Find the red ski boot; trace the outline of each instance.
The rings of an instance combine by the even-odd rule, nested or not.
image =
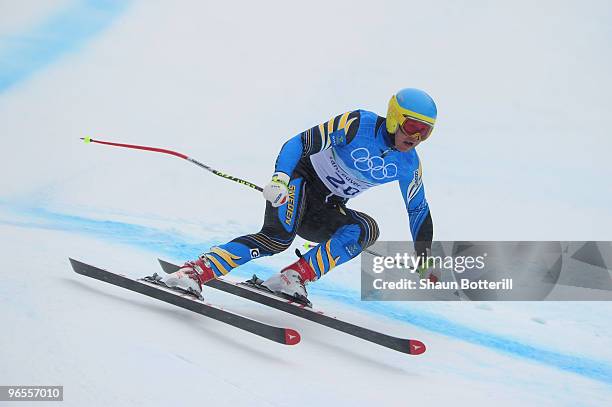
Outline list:
[[[281,270],[281,272],[271,277],[261,284],[274,292],[288,298],[293,299],[307,306],[312,306],[307,297],[306,284],[311,281],[315,281],[317,277],[313,269],[301,256],[296,262]]]
[[[168,287],[177,288],[201,297],[202,285],[216,277],[208,259],[204,255],[193,261],[187,261],[180,269],[173,273],[167,275],[163,281]]]

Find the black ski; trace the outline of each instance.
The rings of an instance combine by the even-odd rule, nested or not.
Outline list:
[[[210,280],[206,285],[216,289],[242,297],[274,308],[351,335],[406,354],[416,355],[424,353],[426,349],[425,344],[418,340],[401,338],[394,337],[356,325],[352,324],[324,314],[322,312],[307,308],[303,304],[299,304],[253,288],[220,279]],[[175,272],[180,266],[158,259],[163,270],[167,273]]]
[[[276,327],[247,318],[218,308],[196,299],[189,294],[177,291],[143,280],[137,280],[89,265],[70,258],[71,265],[76,273],[140,293],[214,319],[279,343],[289,345],[294,345],[300,342],[300,336],[298,332],[292,329]]]

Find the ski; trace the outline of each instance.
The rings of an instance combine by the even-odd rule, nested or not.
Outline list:
[[[412,355],[418,355],[427,351],[424,343],[418,340],[394,337],[386,334],[343,321],[290,300],[284,299],[262,291],[222,279],[214,279],[205,284],[208,286],[277,309],[345,333],[396,351]],[[179,269],[177,265],[158,259],[164,272],[171,273]]]
[[[147,281],[134,279],[89,265],[70,258],[70,263],[76,273],[142,294],[191,311],[208,317],[262,337],[286,345],[294,345],[300,342],[300,336],[298,332],[292,329],[276,327],[239,315],[224,310],[196,299],[190,294],[181,292]]]

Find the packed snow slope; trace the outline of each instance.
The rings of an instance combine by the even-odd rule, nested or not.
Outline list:
[[[288,348],[181,309],[73,274],[68,256],[135,277],[158,271],[157,256],[178,262],[193,257],[213,245],[259,229],[265,203],[260,194],[169,156],[81,144],[80,136],[176,149],[216,168],[261,185],[267,181],[282,143],[298,132],[346,110],[364,108],[384,115],[390,94],[404,86],[425,88],[437,101],[440,116],[433,137],[419,147],[437,240],[610,240],[612,191],[608,186],[612,171],[605,163],[612,144],[609,134],[612,57],[602,50],[609,48],[611,7],[607,1],[567,2],[416,2],[240,2],[77,0],[22,1],[0,5],[0,170],[3,175],[0,193],[1,285],[0,385],[64,385],[66,405],[312,405],[392,405],[453,403],[480,405],[608,405],[612,397],[612,306],[607,303],[380,303],[359,301],[359,262],[343,265],[309,288],[313,302],[333,315],[395,335],[418,338],[428,345],[428,353],[414,358],[222,293],[207,292],[207,300],[261,321],[300,330],[303,343]],[[409,240],[408,222],[397,185],[386,185],[356,198],[350,205],[377,218],[383,240]],[[236,269],[232,277],[267,276],[295,259],[292,250]]]

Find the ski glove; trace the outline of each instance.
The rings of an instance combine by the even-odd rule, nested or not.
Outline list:
[[[434,267],[434,262],[432,258],[428,257],[425,262],[420,262],[420,264],[416,271],[419,275],[420,279],[427,279],[432,282],[435,283],[439,281],[439,273],[437,273]]]
[[[288,195],[288,186],[290,178],[287,174],[280,172],[274,173],[270,182],[264,187],[263,192],[264,198],[271,203],[273,207],[278,207],[283,205],[286,203]]]

